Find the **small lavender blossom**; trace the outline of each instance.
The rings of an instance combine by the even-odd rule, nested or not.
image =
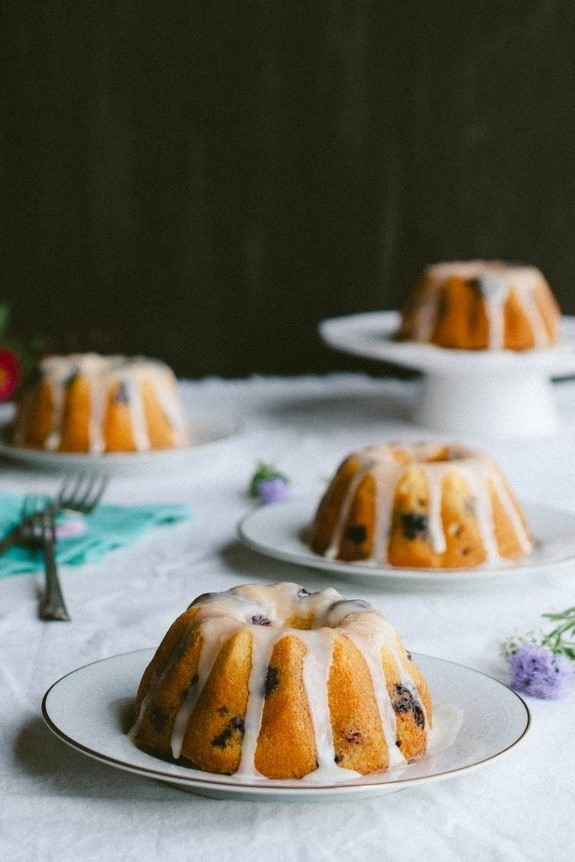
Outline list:
[[[284,479],[278,476],[274,478],[262,479],[257,485],[259,499],[262,504],[266,504],[285,501],[290,498],[290,492]]]
[[[249,494],[261,503],[267,503],[278,502],[289,499],[289,493],[288,489],[289,481],[288,477],[272,465],[260,462],[256,470],[251,479],[249,487]]]
[[[549,647],[531,642],[523,642],[509,656],[508,661],[511,674],[511,687],[517,691],[536,697],[544,699],[558,699],[568,694],[575,681],[575,666],[565,655],[554,653]]]

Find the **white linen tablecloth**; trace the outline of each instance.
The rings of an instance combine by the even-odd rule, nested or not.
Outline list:
[[[167,472],[116,475],[107,492],[107,502],[184,502],[196,507],[193,520],[152,530],[131,547],[116,551],[97,564],[62,568],[61,575],[72,623],[41,623],[37,611],[41,573],[0,579],[0,795],[0,857],[6,860],[156,860],[216,859],[220,862],[257,862],[261,860],[400,860],[404,862],[571,860],[575,846],[574,787],[575,766],[574,695],[560,701],[527,700],[532,716],[532,727],[519,745],[479,770],[380,797],[332,802],[277,803],[207,799],[95,762],[65,745],[44,725],[39,705],[50,684],[75,668],[109,656],[156,645],[173,619],[199,594],[249,582],[297,581],[312,590],[333,586],[348,597],[367,597],[396,625],[410,650],[453,660],[508,682],[507,671],[499,651],[502,639],[538,627],[542,613],[575,605],[575,564],[552,567],[527,575],[462,585],[416,586],[340,577],[266,558],[241,545],[236,536],[237,520],[255,506],[245,491],[258,461],[271,462],[291,477],[293,495],[319,495],[341,458],[353,448],[391,439],[437,437],[411,425],[408,413],[418,388],[415,382],[379,379],[356,373],[313,377],[181,382],[188,409],[238,418],[240,432]],[[553,385],[563,424],[560,433],[544,439],[468,440],[489,450],[501,464],[521,500],[555,505],[575,513],[575,382],[565,381]],[[60,477],[5,461],[0,463],[3,492],[54,491]]]

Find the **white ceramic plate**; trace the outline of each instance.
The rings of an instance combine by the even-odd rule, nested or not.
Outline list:
[[[412,569],[389,566],[378,566],[368,563],[330,560],[314,553],[304,541],[305,531],[312,520],[318,503],[317,499],[302,498],[258,507],[242,519],[238,526],[239,537],[245,544],[262,553],[280,560],[329,571],[344,576],[360,576],[369,579],[393,579],[399,582],[414,581],[440,583],[464,583],[482,579],[530,573],[550,565],[572,560],[575,556],[575,516],[570,513],[537,504],[522,504],[537,545],[528,556],[518,562],[508,562],[495,566],[483,566],[466,569]]]
[[[110,472],[127,472],[133,470],[146,472],[169,469],[180,469],[194,457],[205,453],[212,445],[225,440],[238,431],[238,423],[226,417],[207,415],[193,416],[189,426],[194,440],[188,445],[172,449],[161,449],[142,452],[93,454],[83,453],[52,452],[16,446],[9,442],[9,422],[0,423],[0,456],[38,468],[62,471],[95,470]]]
[[[66,743],[88,756],[112,766],[152,779],[159,780],[203,796],[272,801],[331,800],[346,797],[381,795],[426,782],[451,777],[484,765],[506,752],[522,739],[529,727],[530,717],[526,704],[515,692],[490,676],[451,662],[422,655],[414,655],[415,660],[427,679],[434,704],[436,737],[427,756],[412,764],[385,772],[327,785],[316,785],[306,779],[284,781],[264,779],[247,781],[198,771],[159,760],[139,750],[125,732],[130,720],[130,712],[140,678],[154,651],[142,650],[116,656],[82,667],[59,680],[47,691],[42,704],[43,715],[50,729]]]
[[[491,372],[524,375],[526,371],[546,373],[555,376],[567,376],[575,373],[575,317],[562,317],[563,338],[561,342],[549,348],[517,352],[506,350],[473,351],[445,349],[432,344],[393,341],[393,336],[399,327],[400,315],[398,311],[383,311],[358,314],[323,320],[319,325],[319,334],[325,342],[336,349],[366,358],[389,362],[424,372],[440,372],[444,374],[455,374]],[[455,353],[458,360],[454,364]]]

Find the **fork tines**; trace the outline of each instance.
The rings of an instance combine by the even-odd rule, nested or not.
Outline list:
[[[96,507],[102,497],[109,478],[105,474],[81,473],[76,475],[72,475],[65,478],[55,500],[57,508],[61,510],[66,509],[87,514]]]

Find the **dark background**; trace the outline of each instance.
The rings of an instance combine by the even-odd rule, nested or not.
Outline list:
[[[542,268],[566,313],[575,313],[575,4],[570,0],[456,2],[396,0],[279,0],[141,0],[6,0],[0,4],[0,96],[1,300],[11,302],[14,329],[23,337],[41,334],[50,349],[120,351],[162,357],[182,376],[291,373],[365,367],[367,363],[330,351],[317,337],[317,322],[326,317],[397,307],[420,267],[436,260],[482,257],[524,261]]]

